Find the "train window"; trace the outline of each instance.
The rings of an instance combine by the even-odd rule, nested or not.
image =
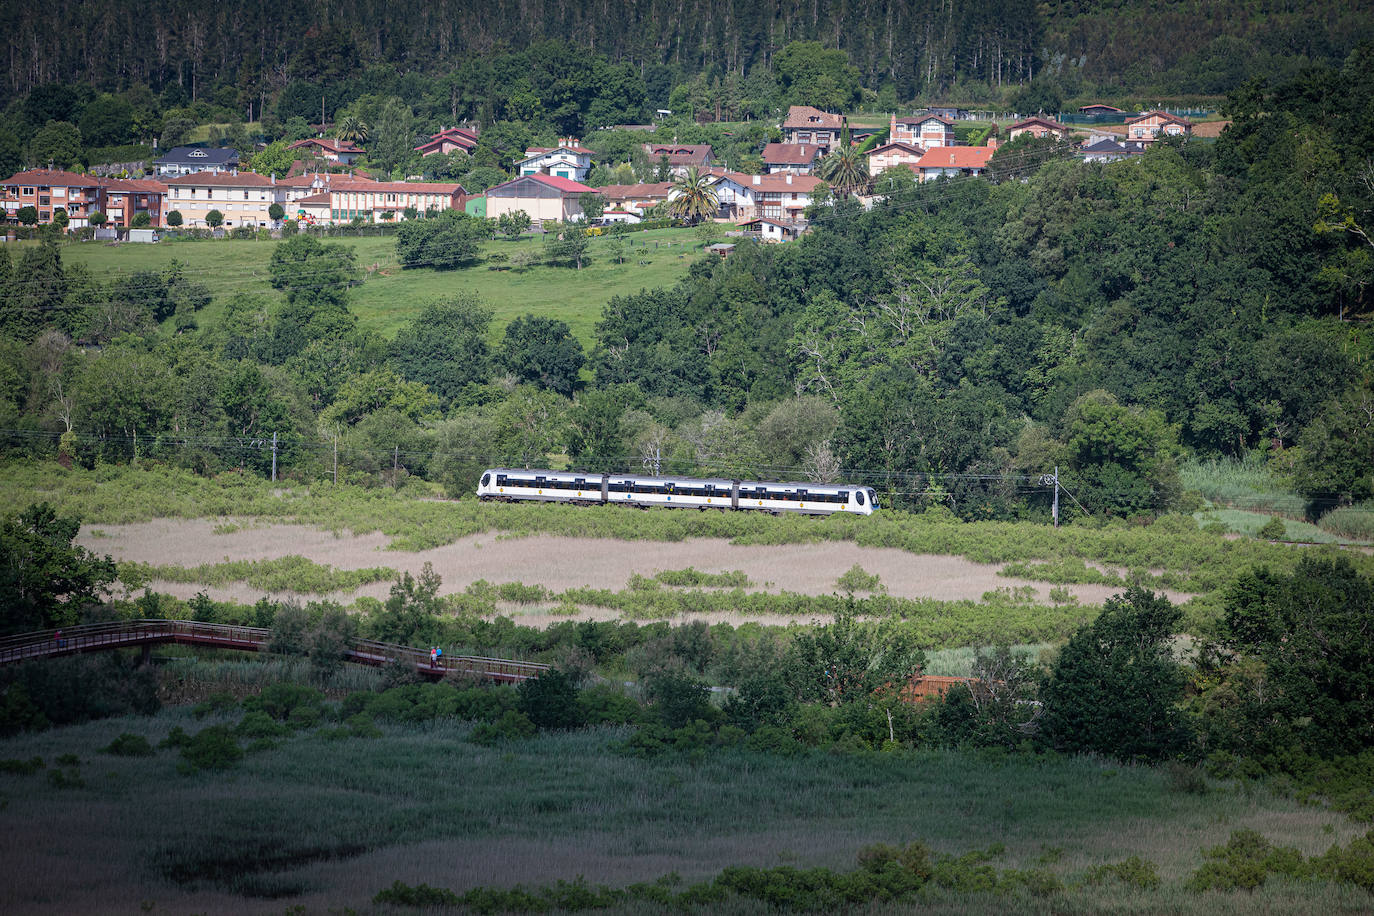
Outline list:
[[[835,500],[838,503],[847,504],[849,500],[849,495],[848,491],[841,491],[837,496]]]
[[[580,490],[586,488],[586,482],[585,478],[579,478],[575,480],[575,488]]]
[[[480,485],[484,487],[488,485],[490,481],[490,473],[484,473],[481,478]]]
[[[507,481],[507,475],[497,475],[496,481],[498,486],[504,486]]]
[[[805,501],[809,498],[807,489],[798,489],[796,497],[798,501]]]
[[[863,506],[865,503],[865,495],[863,491],[858,491],[856,494],[856,498],[858,505]]]

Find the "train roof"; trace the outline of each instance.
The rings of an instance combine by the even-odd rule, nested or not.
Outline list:
[[[658,481],[670,481],[676,483],[703,483],[731,489],[736,480],[728,478],[701,478],[679,475],[665,475],[657,476],[627,473],[608,473],[610,480],[639,482]],[[871,489],[867,484],[829,484],[810,482],[739,480],[741,487],[776,487],[795,489],[802,488],[812,491],[829,491]],[[599,479],[602,472],[582,471],[557,471],[535,468],[490,468],[486,473],[501,474],[541,476],[574,479]]]

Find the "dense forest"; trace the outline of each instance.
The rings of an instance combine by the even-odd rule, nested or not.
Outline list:
[[[1132,0],[1113,4],[992,0],[960,5],[939,0],[882,0],[867,4],[828,0],[799,4],[722,0],[556,3],[511,0],[371,3],[367,0],[262,2],[238,0],[192,9],[166,0],[130,7],[128,3],[60,1],[39,6],[8,4],[0,14],[6,85],[14,95],[47,83],[80,83],[111,91],[144,84],[157,92],[174,83],[194,99],[213,97],[237,110],[295,84],[326,87],[369,70],[431,74],[455,73],[476,62],[552,39],[568,41],[630,69],[645,82],[651,107],[665,107],[673,87],[699,76],[709,81],[739,80],[774,69],[776,54],[793,41],[813,40],[846,52],[864,88],[902,100],[942,96],[973,97],[1043,75],[1066,82],[1071,90],[1186,93],[1225,93],[1248,76],[1282,77],[1310,64],[1335,64],[1371,31],[1368,3],[1327,1],[1298,5],[1267,0],[1226,4]]]
[[[639,467],[649,453],[674,472],[873,480],[901,505],[945,504],[966,519],[1044,513],[1044,488],[1025,484],[1058,465],[1085,511],[1146,515],[1180,505],[1177,464],[1184,455],[1261,455],[1321,511],[1372,496],[1374,460],[1367,291],[1371,276],[1370,212],[1374,205],[1374,49],[1363,46],[1341,68],[1314,71],[1268,92],[1251,87],[1228,100],[1233,123],[1217,142],[1162,143],[1138,160],[1100,165],[1012,144],[998,156],[1003,165],[1047,160],[1022,180],[953,179],[895,188],[871,211],[843,198],[813,207],[813,231],[796,245],[741,245],[729,260],[702,258],[678,285],[611,300],[588,353],[558,319],[534,316],[512,323],[493,345],[488,308],[468,297],[433,305],[390,341],[359,330],[348,299],[360,276],[348,247],[303,235],[278,243],[272,262],[273,296],[253,295],[177,269],[104,281],[65,264],[56,237],[13,257],[0,249],[0,280],[6,292],[0,421],[15,452],[62,452],[85,463],[153,456],[210,471],[237,465],[270,469],[263,441],[277,434],[281,469],[305,477],[323,473],[336,446],[347,472],[377,481],[402,469],[467,493],[482,465],[563,461],[585,468]],[[211,298],[223,302],[222,318],[201,326],[197,315]]]

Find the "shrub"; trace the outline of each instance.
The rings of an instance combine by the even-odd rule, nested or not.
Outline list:
[[[1154,862],[1133,856],[1120,862],[1096,866],[1088,870],[1079,883],[1086,885],[1097,885],[1112,881],[1118,882],[1124,885],[1142,890],[1150,890],[1159,886],[1160,880]]]
[[[108,745],[101,749],[103,753],[126,757],[145,757],[154,756],[155,751],[144,736],[126,732],[121,734]]]
[[[1286,526],[1282,519],[1276,516],[1269,519],[1257,532],[1257,536],[1262,539],[1269,540],[1281,540],[1285,538],[1286,534]]]
[[[1210,848],[1204,852],[1205,864],[1192,874],[1184,884],[1188,889],[1199,892],[1213,889],[1227,891],[1239,889],[1252,890],[1263,885],[1271,873],[1295,879],[1304,877],[1310,872],[1298,851],[1291,847],[1274,847],[1258,832],[1248,829],[1233,831],[1226,846]]]
[[[860,566],[856,564],[837,579],[837,585],[846,592],[852,593],[860,591],[877,592],[885,590],[878,575],[869,573]]]
[[[498,721],[481,723],[474,727],[469,739],[473,743],[485,746],[492,746],[505,741],[525,739],[534,736],[537,730],[533,722],[522,713],[516,710],[507,710]]]
[[[641,707],[634,699],[625,694],[623,690],[611,684],[599,684],[580,691],[578,701],[584,723],[595,725],[607,724],[614,725],[631,724],[639,718]]]
[[[249,739],[255,739],[279,737],[289,734],[291,729],[278,722],[265,712],[257,710],[246,713],[233,732],[239,737]]]
[[[187,772],[198,769],[225,769],[236,765],[242,758],[244,754],[230,728],[225,725],[217,725],[208,727],[189,739],[180,749]]]
[[[548,729],[574,728],[584,724],[582,709],[578,703],[578,692],[572,677],[561,671],[551,669],[543,672],[540,676],[523,681],[517,689],[520,709],[537,728]]]
[[[373,899],[373,903],[415,907],[457,907],[461,901],[452,891],[441,888],[435,888],[423,883],[415,887],[407,885],[397,879],[392,886],[377,893]]]

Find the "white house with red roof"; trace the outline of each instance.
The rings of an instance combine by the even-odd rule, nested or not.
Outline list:
[[[272,204],[283,202],[284,194],[273,178],[250,172],[211,173],[203,172],[168,179],[167,212],[179,211],[186,227],[208,227],[207,216],[211,211],[220,211],[224,227],[268,227],[272,222],[269,211]]]
[[[486,214],[488,218],[496,218],[506,213],[524,211],[536,225],[546,222],[568,222],[582,219],[581,194],[596,193],[596,189],[563,176],[531,172],[486,190]]]
[[[910,141],[889,141],[871,150],[868,154],[868,170],[870,175],[876,176],[886,169],[897,167],[915,167],[926,151]]]
[[[913,168],[919,181],[927,181],[942,177],[951,177],[965,175],[979,175],[986,169],[988,162],[996,150],[995,146],[953,146],[928,149]]]
[[[308,138],[289,145],[288,150],[300,150],[317,158],[348,165],[365,152],[362,148],[349,141],[326,138]]]
[[[593,151],[582,147],[576,138],[559,138],[559,145],[554,148],[533,147],[526,150],[525,154],[514,163],[520,176],[540,174],[567,179],[577,183],[584,181],[592,166]]]
[[[457,127],[443,128],[437,133],[433,134],[429,140],[414,148],[424,156],[437,155],[446,155],[455,151],[460,151],[471,154],[475,148],[478,138],[478,131]]]
[[[785,220],[763,217],[759,217],[740,224],[739,229],[757,236],[760,241],[779,243],[798,239],[806,230],[809,224],[804,220]]]
[[[1125,121],[1128,139],[1150,143],[1164,136],[1183,136],[1191,134],[1193,125],[1190,121],[1163,111],[1156,110],[1143,113]]]
[[[719,205],[718,218],[738,221],[764,217],[776,220],[800,220],[811,201],[811,196],[822,180],[814,176],[787,172],[764,175],[754,175],[732,172],[722,172],[714,176],[713,186],[716,191]]]

